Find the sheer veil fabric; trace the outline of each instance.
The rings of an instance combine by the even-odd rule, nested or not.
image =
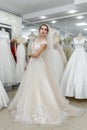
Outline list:
[[[54,39],[55,31],[49,27],[49,33],[47,37],[48,42],[48,46],[46,50],[45,51],[44,55],[45,55],[47,56],[43,56],[47,59],[45,60],[47,64],[47,65],[50,70],[52,74],[50,74],[54,77],[53,78],[55,77],[55,73],[57,77],[56,78],[58,83],[60,83],[63,73],[65,66],[64,62],[63,61],[62,57],[60,53],[57,49],[54,49],[55,42]]]

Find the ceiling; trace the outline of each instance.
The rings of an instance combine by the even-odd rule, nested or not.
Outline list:
[[[0,7],[2,7],[8,9],[8,10],[16,13],[17,14],[21,15],[25,15],[31,13],[37,12],[43,10],[49,9],[57,7],[64,5],[70,4],[73,3],[73,0],[33,0],[35,1],[31,0],[4,0],[6,1],[0,0]]]
[[[74,1],[76,0],[33,0],[35,1],[31,0],[0,0],[0,9],[13,13],[22,17],[23,21],[23,24],[28,25],[33,23],[37,23],[42,21],[44,21],[39,18],[39,17],[43,15],[45,15],[48,17],[44,20],[49,20],[55,18],[63,17],[65,16],[69,16],[69,14],[67,14],[67,10],[68,11],[72,9],[77,9],[77,13],[87,12],[87,3],[85,4],[86,6],[77,6]]]
[[[84,20],[85,21],[87,22],[87,18],[86,20],[87,14],[87,0],[55,0],[23,0],[0,0],[0,9],[17,15],[21,17],[22,17],[23,25],[27,26],[28,27],[34,25],[36,26],[39,23],[45,22],[50,24],[50,21],[54,19],[58,21],[57,22],[55,25],[51,24],[53,26],[57,28],[63,30],[61,31],[66,31],[66,30],[74,34],[74,32],[77,33],[82,30],[80,29],[82,28],[77,28],[79,27],[75,26],[75,22],[77,22],[75,18],[75,16],[81,15],[85,15],[86,16]],[[68,14],[67,12],[72,9],[78,11],[74,14]],[[48,17],[45,19],[39,19],[41,18],[39,17],[44,15]],[[75,1],[80,1],[80,3],[75,3]],[[87,34],[87,31],[83,32],[83,33]],[[85,3],[82,1],[86,1]],[[79,21],[81,21],[80,19]]]

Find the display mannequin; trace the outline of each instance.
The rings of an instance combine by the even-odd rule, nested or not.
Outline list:
[[[75,39],[79,40],[77,41],[84,39],[85,39],[85,45],[84,46],[87,53],[87,38],[81,33],[79,33],[76,38],[75,36]]]
[[[75,39],[80,40],[84,38],[86,38],[81,34],[83,33],[79,33],[77,36],[76,38],[75,36]]]
[[[5,30],[3,27],[0,31],[0,36],[1,34],[5,36],[4,37],[6,40],[9,46],[10,46],[10,40],[9,33],[6,31]]]
[[[35,39],[36,37],[36,35],[32,32],[29,36],[28,34],[28,39],[31,40]]]

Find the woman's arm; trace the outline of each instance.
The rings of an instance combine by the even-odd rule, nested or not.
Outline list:
[[[32,57],[37,58],[46,48],[47,46],[48,45],[45,44],[41,45],[41,46],[36,53],[31,53],[30,52],[29,57]]]

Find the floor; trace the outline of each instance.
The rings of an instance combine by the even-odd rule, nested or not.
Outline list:
[[[79,107],[80,106],[84,108],[85,109],[85,113],[80,117],[78,118],[74,118],[70,119],[69,123],[64,126],[60,127],[54,126],[44,126],[40,125],[36,126],[25,126],[24,124],[17,122],[15,122],[13,117],[10,112],[9,112],[7,108],[4,109],[0,111],[0,130],[87,130],[87,100],[80,100],[70,99],[72,105],[73,104],[74,104]],[[16,91],[16,89],[13,90],[8,92],[8,94],[11,100],[14,96]]]

